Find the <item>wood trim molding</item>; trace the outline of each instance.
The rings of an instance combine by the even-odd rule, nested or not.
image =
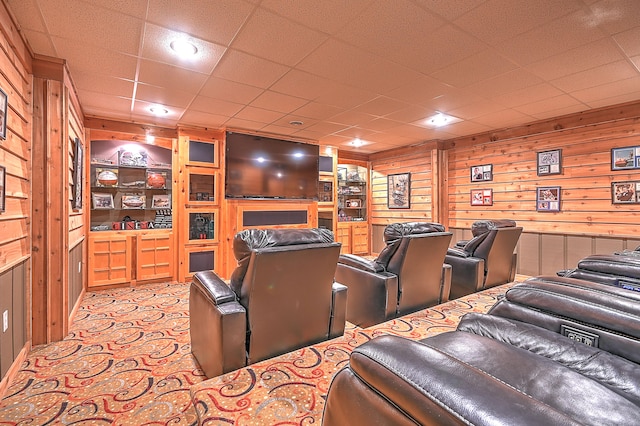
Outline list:
[[[0,382],[0,400],[3,399],[8,388],[13,379],[18,372],[22,364],[26,359],[30,351],[32,346],[31,341],[27,341],[25,345],[20,352],[8,370],[4,377]]]

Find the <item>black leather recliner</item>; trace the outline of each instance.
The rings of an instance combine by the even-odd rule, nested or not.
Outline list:
[[[325,229],[249,229],[236,234],[232,246],[238,263],[228,285],[211,270],[194,274],[189,297],[191,349],[206,376],[211,378],[256,362],[342,335],[345,325],[347,287],[333,281],[340,250],[341,244],[333,241],[333,233]]]
[[[575,278],[621,287],[629,290],[640,291],[640,252],[637,248],[636,250],[603,255],[599,254],[587,256],[579,261],[576,268],[570,270],[558,271],[557,276]]]
[[[349,296],[347,304],[347,320],[352,323],[361,327],[367,327],[403,315],[441,303],[449,299],[450,279],[450,267],[443,264],[446,251],[452,236],[441,224],[421,222],[392,223],[385,228],[384,237],[386,245],[375,260],[368,260],[358,256],[349,254],[341,254],[336,272],[336,281],[349,287]]]
[[[427,424],[450,425],[635,425],[640,417],[640,374],[638,349],[640,334],[640,294],[601,284],[566,278],[538,277],[515,286],[507,292],[506,298],[496,304],[488,314],[466,314],[455,331],[444,333],[419,341],[388,335],[375,338],[355,349],[350,356],[349,364],[334,376],[329,388],[323,414],[323,425],[404,425]]]
[[[471,229],[473,238],[467,241],[461,241],[448,250],[444,261],[452,266],[452,277],[450,298],[455,299],[484,289],[514,281],[515,276],[517,256],[514,252],[522,231],[522,227],[518,227],[513,220],[505,219],[501,220],[482,220],[474,222]]]

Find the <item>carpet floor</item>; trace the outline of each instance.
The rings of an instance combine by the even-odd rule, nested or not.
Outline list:
[[[33,348],[0,402],[0,425],[59,425],[63,424],[166,425],[299,425],[320,424],[325,397],[332,375],[347,363],[349,355],[355,347],[381,334],[395,334],[415,340],[455,329],[461,316],[469,312],[486,312],[510,285],[498,287],[365,329],[349,326],[342,337],[283,355],[207,381],[190,352],[188,301],[188,284],[173,283],[91,292],[85,294],[67,337],[61,341]]]

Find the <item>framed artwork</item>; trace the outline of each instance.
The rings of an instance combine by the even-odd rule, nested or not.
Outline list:
[[[611,151],[611,170],[619,170],[640,169],[640,146],[633,146],[635,147],[613,148]]]
[[[410,173],[403,173],[399,174],[393,174],[388,176],[388,209],[406,209],[410,208]]]
[[[108,193],[92,193],[92,200],[94,209],[114,209],[114,202],[113,195]]]
[[[343,167],[338,167],[337,170],[337,176],[339,181],[346,181],[347,179],[347,168]]]
[[[148,163],[148,156],[147,152],[142,150],[140,151],[126,150],[124,149],[119,151],[119,166],[138,167],[147,167]]]
[[[83,184],[83,171],[84,155],[83,148],[81,142],[79,138],[75,138],[75,148],[74,163],[73,174],[74,196],[72,202],[72,208],[78,210],[82,208]]]
[[[555,149],[557,150],[542,151],[537,153],[537,175],[540,176],[560,174],[562,173],[561,161],[562,161],[562,149]]]
[[[560,211],[560,203],[561,189],[558,185],[554,187],[537,187],[536,210],[540,212],[556,212]]]
[[[626,182],[612,182],[612,204],[640,204],[640,181],[628,181]]]
[[[151,208],[156,209],[164,209],[171,208],[171,204],[170,197],[168,194],[160,194],[158,195],[153,195]]]
[[[0,212],[5,212],[6,208],[6,169],[4,166],[0,166]]]
[[[492,164],[485,165],[473,166],[470,168],[471,177],[471,181],[474,182],[492,181],[493,179],[492,168]]]
[[[5,91],[0,88],[0,139],[4,140],[6,139],[7,123],[8,96]]]
[[[472,189],[470,195],[470,204],[473,206],[489,206],[493,205],[492,189]]]

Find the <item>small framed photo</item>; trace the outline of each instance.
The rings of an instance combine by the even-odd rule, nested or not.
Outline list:
[[[474,182],[493,181],[492,164],[488,164],[486,165],[472,166],[470,169],[471,177],[471,181]]]
[[[6,93],[0,87],[0,139],[5,140],[6,138],[7,127],[8,97]]]
[[[493,205],[492,189],[477,189],[471,190],[470,196],[471,202],[470,202],[472,206],[489,206]]]
[[[630,181],[626,182],[612,182],[612,204],[636,204],[640,203],[640,181]]]
[[[122,209],[144,209],[146,205],[146,195],[130,194],[128,195],[122,195],[121,204],[122,202]]]
[[[119,166],[138,167],[148,167],[148,156],[147,152],[143,150],[137,151],[123,149],[119,151]]]
[[[537,187],[536,210],[540,212],[556,212],[560,211],[560,206],[561,188],[557,186],[555,187]]]
[[[153,195],[151,208],[156,209],[166,209],[171,208],[171,204],[170,197],[168,194],[160,194],[158,195]]]
[[[389,209],[410,209],[410,183],[411,185],[410,173],[401,173],[397,174],[388,175],[388,201],[387,205]]]
[[[624,170],[635,169],[640,168],[640,145],[635,147],[613,148],[611,151],[611,170]]]
[[[562,168],[561,164],[562,158],[562,149],[557,149],[555,150],[542,151],[537,153],[537,175],[539,176],[561,174],[562,172]]]
[[[94,209],[114,209],[114,202],[113,195],[108,193],[92,193],[92,200]]]
[[[347,168],[345,167],[338,167],[337,170],[337,177],[339,181],[346,181],[347,179]]]
[[[4,166],[0,166],[0,212],[5,212],[6,210],[6,169]]]

